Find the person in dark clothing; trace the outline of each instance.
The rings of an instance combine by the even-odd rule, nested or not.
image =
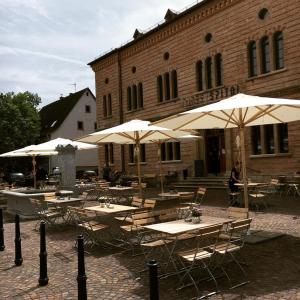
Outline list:
[[[107,180],[105,181],[110,181],[110,174],[111,170],[108,164],[106,163],[103,168],[102,172],[103,176],[103,179]]]
[[[229,181],[229,187],[232,193],[237,192],[238,192],[238,187],[234,184],[240,182],[240,178],[239,180],[240,174],[240,163],[237,161],[231,171],[231,173]]]

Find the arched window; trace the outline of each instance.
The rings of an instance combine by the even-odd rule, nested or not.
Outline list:
[[[223,84],[223,71],[222,60],[222,56],[219,52],[215,57],[215,76],[216,86],[222,86]]]
[[[206,87],[207,89],[211,89],[212,87],[212,61],[211,57],[207,57],[205,61],[205,65],[206,81]]]
[[[165,95],[165,100],[170,100],[170,77],[169,73],[165,73],[164,76],[164,80],[165,86],[164,84],[165,91],[164,89]]]
[[[261,73],[264,74],[270,72],[270,49],[269,38],[266,36],[262,38],[260,43],[261,49]]]
[[[108,94],[108,100],[107,107],[108,105],[107,115],[110,116],[112,115],[112,101],[111,94]]]
[[[278,70],[284,68],[284,56],[283,37],[283,33],[281,32],[276,32],[274,35],[274,55],[275,69]]]
[[[139,83],[138,86],[138,107],[141,108],[143,107],[143,87],[142,83]]]
[[[107,99],[105,94],[103,97],[103,116],[106,117],[107,117]]]
[[[133,99],[132,103],[133,101],[132,105],[133,109],[137,109],[137,87],[138,86],[134,85],[132,87],[132,101]]]
[[[249,71],[249,77],[257,76],[257,52],[256,43],[255,41],[251,41],[248,45],[248,53]]]
[[[163,82],[162,77],[160,74],[157,78],[157,91],[158,101],[161,102],[163,101]]]
[[[178,97],[178,93],[177,78],[177,71],[175,70],[174,69],[171,73],[172,90],[172,97],[173,99]]]
[[[198,61],[196,64],[196,77],[197,91],[202,91],[203,89],[203,74],[202,76],[203,69],[202,71],[203,67],[202,61]]]
[[[130,111],[132,110],[132,100],[131,87],[128,87],[127,90],[127,110]]]

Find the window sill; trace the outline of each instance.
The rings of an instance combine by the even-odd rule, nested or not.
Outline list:
[[[253,80],[262,78],[273,75],[284,72],[288,70],[287,68],[282,68],[284,69],[275,70],[268,73],[262,74],[255,76],[250,77],[245,80],[247,81],[253,81]]]
[[[129,166],[134,166],[137,164],[135,163],[128,163]],[[140,165],[147,165],[147,162],[140,162]]]
[[[181,99],[178,97],[176,98],[174,98],[169,100],[165,100],[161,102],[157,102],[157,105],[161,105],[170,103],[174,102],[174,103],[178,101],[179,100]]]
[[[266,154],[254,155],[250,155],[250,159],[268,158],[283,157],[289,157],[293,154],[291,153],[278,153],[274,154]]]
[[[162,161],[162,164],[178,163],[182,163],[182,161],[180,160],[170,160],[168,161]]]
[[[112,119],[113,116],[111,115],[109,116],[103,117],[103,120],[107,120]]]
[[[144,107],[139,108],[128,111],[126,111],[126,114],[130,114],[142,111],[143,109],[144,111]]]

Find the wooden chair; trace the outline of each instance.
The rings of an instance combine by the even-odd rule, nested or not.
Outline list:
[[[236,219],[244,219],[248,218],[249,210],[246,208],[233,207],[229,207],[227,210],[227,214],[229,218]]]
[[[107,229],[109,225],[102,224],[97,221],[92,219],[96,216],[92,215],[84,209],[75,207],[68,207],[68,208],[73,220],[83,236],[85,245],[90,246],[99,245],[100,243],[104,243],[103,234],[103,230]]]
[[[154,199],[145,199],[144,201],[143,208],[147,209],[148,210],[154,209],[156,205],[156,200]]]
[[[194,286],[197,292],[198,296],[205,297],[209,295],[201,295],[199,287],[198,281],[195,277],[195,269],[206,272],[209,278],[210,278],[214,281],[216,288],[215,294],[219,290],[216,278],[213,274],[214,265],[213,264],[213,258],[214,258],[217,246],[219,234],[223,225],[219,224],[205,227],[197,230],[194,234],[194,243],[191,243],[191,245],[196,245],[184,251],[179,251],[175,253],[179,259],[181,265],[180,272],[178,272],[180,279],[178,290],[190,285],[191,284]],[[208,294],[213,296],[213,293]]]
[[[44,200],[51,200],[56,199],[56,195],[54,191],[53,193],[45,193],[44,196]]]
[[[218,262],[219,266],[231,284],[232,289],[245,284],[249,282],[247,279],[246,271],[238,260],[235,255],[240,252],[244,245],[245,238],[250,229],[250,225],[252,221],[251,217],[246,219],[238,220],[231,223],[228,230],[229,235],[229,239],[225,241],[221,241],[216,244],[215,251],[223,258]],[[229,263],[233,262],[237,265],[245,279],[244,281],[237,284],[233,285],[229,272],[225,269]]]
[[[44,221],[46,224],[51,225],[56,225],[58,220],[59,219],[63,217],[63,214],[60,208],[51,207],[51,209],[50,210],[46,202],[40,199],[34,198],[30,198],[31,203],[34,208],[35,212],[41,221]],[[35,226],[35,230],[39,224],[38,222]]]

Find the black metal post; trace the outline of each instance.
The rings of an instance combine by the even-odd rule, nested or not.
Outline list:
[[[44,286],[48,284],[47,267],[47,260],[46,241],[46,236],[45,223],[43,220],[40,224],[40,255],[39,253],[40,259],[40,269],[39,284],[40,286]]]
[[[0,208],[0,251],[4,251],[5,247],[4,242],[4,234],[3,219],[3,210],[4,209]]]
[[[15,218],[15,265],[17,266],[21,266],[23,261],[22,257],[21,244],[20,227],[20,222],[19,215],[16,215]]]
[[[78,288],[78,300],[87,300],[87,296],[86,283],[87,277],[85,273],[84,251],[84,240],[82,235],[79,235],[77,239],[78,251],[78,274],[77,278]]]
[[[159,289],[158,285],[157,266],[157,262],[154,260],[152,260],[148,262],[149,272],[149,282],[150,296],[150,300],[159,300]]]

